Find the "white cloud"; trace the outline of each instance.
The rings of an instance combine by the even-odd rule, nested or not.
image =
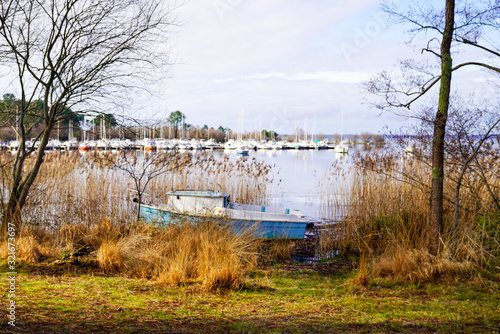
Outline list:
[[[326,71],[318,71],[314,72],[285,73],[281,72],[265,73],[260,73],[244,76],[241,78],[247,80],[263,80],[272,78],[275,79],[283,79],[293,81],[317,81],[329,83],[360,83],[363,81],[368,79],[370,73],[356,72],[348,72]]]
[[[228,77],[230,78],[216,79],[215,79],[211,82],[214,84],[218,84],[230,82],[234,81],[234,78],[232,77]]]

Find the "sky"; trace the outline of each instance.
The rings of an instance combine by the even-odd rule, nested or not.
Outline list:
[[[381,12],[378,0],[324,1],[281,0],[191,0],[179,10],[180,25],[172,38],[172,52],[178,63],[173,66],[164,98],[167,111],[180,110],[186,115],[186,121],[195,125],[222,126],[237,130],[271,129],[279,133],[294,133],[296,126],[310,133],[342,133],[381,132],[385,125],[400,127],[402,121],[389,114],[383,116],[363,101],[360,83],[387,65],[405,54],[401,32],[388,29],[385,15]],[[399,40],[394,44],[394,35]]]
[[[408,123],[407,118],[376,110],[366,102],[372,97],[362,90],[361,83],[382,70],[394,67],[400,58],[420,58],[420,51],[429,38],[415,39],[408,45],[410,38],[405,27],[389,23],[381,9],[379,0],[207,0],[189,0],[177,9],[178,24],[172,28],[170,41],[172,64],[169,77],[155,89],[161,91],[161,95],[143,100],[141,114],[156,120],[166,119],[172,111],[179,110],[186,115],[186,122],[197,126],[228,127],[235,131],[272,130],[280,134],[293,134],[296,128],[300,127],[310,134],[359,134],[363,132],[386,133],[385,127],[392,129],[403,127]],[[485,83],[480,74],[466,71],[455,77],[455,85],[473,87]],[[440,5],[445,0],[432,0]],[[142,113],[145,108],[151,115]]]

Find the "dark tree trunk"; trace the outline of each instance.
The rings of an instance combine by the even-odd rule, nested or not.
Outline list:
[[[443,201],[444,167],[444,150],[446,127],[447,121],[451,87],[452,69],[451,46],[454,29],[454,22],[455,0],[446,0],[446,18],[445,25],[441,47],[441,80],[439,94],[438,109],[434,123],[434,127],[432,151],[432,178],[431,189],[430,210],[429,233],[430,231],[429,251],[436,256],[439,252],[440,241],[443,229]]]
[[[25,165],[27,152],[24,148],[24,144],[21,145],[19,154],[13,167],[12,176],[13,174],[13,183],[7,206],[6,205],[2,221],[2,236],[4,236],[7,230],[8,224],[10,223],[15,225],[16,231],[20,228],[22,223],[21,218],[21,212],[26,202],[29,191],[37,176],[43,161],[44,151],[49,140],[50,134],[54,126],[54,121],[50,121],[45,124],[45,129],[40,144],[36,153],[35,160],[28,173],[23,177],[23,171],[26,167]],[[20,140],[24,141],[24,135]]]

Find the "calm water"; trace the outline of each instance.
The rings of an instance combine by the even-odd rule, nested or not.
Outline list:
[[[346,175],[351,164],[348,154],[338,154],[331,150],[260,150],[249,152],[248,159],[256,158],[272,166],[272,170],[274,174],[272,185],[268,187],[268,205],[286,207],[299,210],[308,217],[314,220],[323,220],[322,204],[327,196],[339,196],[338,182],[345,182]],[[228,155],[235,159],[241,159],[245,157],[238,156],[235,151],[214,151],[209,153],[215,156]],[[350,154],[355,154],[356,149],[351,149]]]
[[[349,175],[352,164],[352,157],[359,152],[366,153],[362,146],[350,148],[349,154],[339,154],[331,150],[261,150],[255,151],[251,150],[247,156],[238,155],[235,150],[225,150],[203,151],[206,155],[211,155],[215,157],[228,156],[232,159],[247,159],[251,161],[254,158],[271,166],[271,174],[272,183],[267,184],[267,202],[262,205],[274,206],[299,210],[312,221],[338,221],[342,215],[342,205],[336,205],[340,202],[346,203],[348,199],[338,200],[347,194],[348,184],[351,179]],[[332,201],[334,197],[335,207],[326,204],[328,200]],[[348,208],[344,204],[343,208]]]

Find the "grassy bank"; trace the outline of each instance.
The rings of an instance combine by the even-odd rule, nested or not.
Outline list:
[[[365,287],[354,284],[357,264],[347,259],[335,259],[324,264],[284,264],[254,269],[247,274],[245,284],[236,290],[206,291],[188,283],[177,286],[167,286],[144,279],[136,279],[108,273],[92,265],[65,261],[49,262],[33,265],[22,263],[18,265],[17,319],[19,332],[40,333],[296,333],[384,333],[388,332],[409,333],[500,333],[500,283],[477,275],[468,283],[440,284],[394,284],[387,281],[373,280]],[[0,263],[0,272],[5,283],[7,268],[3,259]],[[3,324],[2,333],[11,329]]]

